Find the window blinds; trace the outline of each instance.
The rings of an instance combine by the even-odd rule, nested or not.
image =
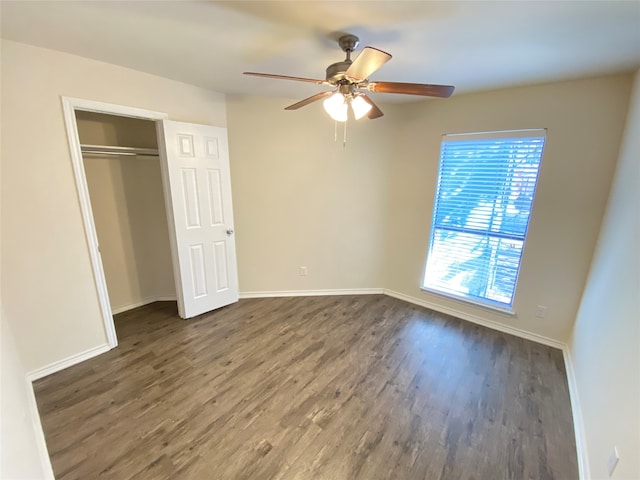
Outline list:
[[[440,164],[434,206],[430,243],[423,287],[467,299],[509,309],[512,305],[545,139],[545,130],[444,136],[441,147]]]

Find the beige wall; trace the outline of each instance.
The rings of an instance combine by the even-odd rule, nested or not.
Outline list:
[[[606,213],[570,344],[570,355],[574,370],[584,422],[590,470],[594,479],[609,478],[606,468],[608,458],[615,445],[619,448],[620,460],[612,479],[640,479],[640,341],[640,109],[640,74],[636,74],[633,99],[631,104],[617,169]]]
[[[284,107],[296,101],[260,97],[228,98],[229,139],[240,292],[255,292],[379,288],[384,284],[381,270],[388,216],[388,181],[392,155],[388,125],[383,122],[349,122],[346,149],[342,144],[342,129],[338,130],[340,141],[334,143],[334,124],[323,111],[321,101],[295,112],[283,111]],[[299,266],[308,266],[308,277],[299,276]]]
[[[175,297],[175,293],[166,213],[163,192],[159,158],[147,156],[123,156],[84,154],[84,165],[91,201],[92,210],[112,309],[118,311],[134,305],[151,301],[159,297]],[[79,140],[84,144],[157,148],[155,122],[84,112],[77,112]]]
[[[2,420],[0,424],[0,478],[13,480],[26,479],[53,479],[53,473],[46,452],[46,447],[38,419],[35,414],[36,408],[33,393],[28,391],[31,387],[27,382],[23,365],[18,353],[10,324],[6,319],[6,315],[2,311],[0,320],[1,344],[0,350],[1,356],[0,415]]]
[[[568,339],[576,314],[599,229],[622,134],[632,77],[628,75],[566,82],[454,97],[447,100],[388,107],[389,121],[396,131],[394,155],[388,160],[392,163],[390,215],[385,229],[391,233],[386,254],[385,286],[391,290],[443,307],[563,342]],[[522,129],[547,128],[548,132],[518,285],[514,300],[515,317],[509,317],[419,291],[424,270],[442,134]],[[546,319],[535,318],[537,304],[548,306]]]
[[[106,343],[80,210],[66,136],[60,96],[68,96],[166,112],[171,120],[226,126],[225,96],[212,91],[97,61],[2,40],[2,174],[2,260],[1,265],[3,305],[14,330],[16,342],[28,372]]]

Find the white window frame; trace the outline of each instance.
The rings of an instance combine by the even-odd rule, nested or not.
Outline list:
[[[489,299],[476,298],[466,296],[462,293],[458,294],[426,286],[426,279],[429,256],[432,252],[434,240],[434,235],[439,192],[438,184],[440,180],[442,165],[442,147],[445,142],[452,142],[458,140],[483,140],[487,139],[504,140],[511,138],[528,138],[543,137],[545,142],[542,147],[536,178],[533,191],[532,206],[535,199],[535,194],[540,176],[540,170],[542,163],[542,159],[547,138],[547,129],[528,129],[526,130],[517,130],[471,133],[453,134],[446,134],[442,137],[438,171],[436,179],[436,189],[434,193],[434,202],[432,211],[431,228],[429,232],[428,247],[425,259],[423,273],[420,288],[424,292],[447,298],[465,304],[469,304],[511,316],[515,315],[514,306],[516,302],[516,298],[519,276],[526,247],[526,240],[528,236],[528,230],[531,218],[531,209],[528,215],[524,236],[522,240],[522,248],[517,270],[510,304],[503,303]]]

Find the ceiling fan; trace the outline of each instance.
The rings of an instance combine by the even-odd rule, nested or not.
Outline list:
[[[393,57],[389,54],[379,49],[367,46],[352,62],[351,55],[359,43],[359,39],[356,35],[347,34],[340,37],[338,41],[340,48],[347,54],[344,61],[331,64],[326,70],[326,80],[253,72],[244,72],[245,75],[305,82],[335,87],[335,89],[318,93],[289,106],[284,110],[295,110],[320,100],[324,99],[324,108],[334,120],[341,122],[347,122],[349,104],[353,111],[355,118],[359,119],[366,115],[371,119],[379,118],[384,114],[364,91],[384,93],[404,94],[434,97],[448,98],[454,91],[454,86],[376,81],[369,81],[368,77]]]

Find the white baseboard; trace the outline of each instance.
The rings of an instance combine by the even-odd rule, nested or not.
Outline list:
[[[312,296],[348,295],[377,294],[384,294],[384,289],[378,288],[366,288],[364,289],[349,289],[327,290],[304,290],[282,291],[268,291],[246,292],[240,292],[239,298],[243,299],[254,298],[283,297]]]
[[[112,314],[115,315],[121,313],[149,304],[159,301],[176,301],[176,295],[169,295],[167,296],[158,296],[148,297],[142,300],[128,305],[115,308],[112,308]]]
[[[574,432],[576,443],[577,458],[579,471],[579,476],[580,480],[591,480],[590,470],[588,462],[588,452],[582,411],[573,364],[570,353],[569,347],[565,346],[563,352],[565,367],[568,383],[574,427]]]
[[[159,296],[155,297],[155,301],[177,301],[177,296],[175,295],[166,295],[164,296]]]
[[[443,306],[421,299],[390,290],[385,289],[383,294],[436,311],[450,315],[488,328],[506,333],[542,344],[563,350],[567,346],[564,343],[550,338],[486,319],[455,309]]]
[[[37,369],[28,373],[27,374],[27,379],[32,382],[39,379],[62,370],[76,364],[80,363],[110,350],[110,346],[107,343],[97,346],[53,363]]]
[[[40,458],[41,468],[44,475],[44,480],[55,480],[43,430],[32,383],[27,376],[26,378],[25,376],[27,396],[27,401],[38,450],[38,454]]]

